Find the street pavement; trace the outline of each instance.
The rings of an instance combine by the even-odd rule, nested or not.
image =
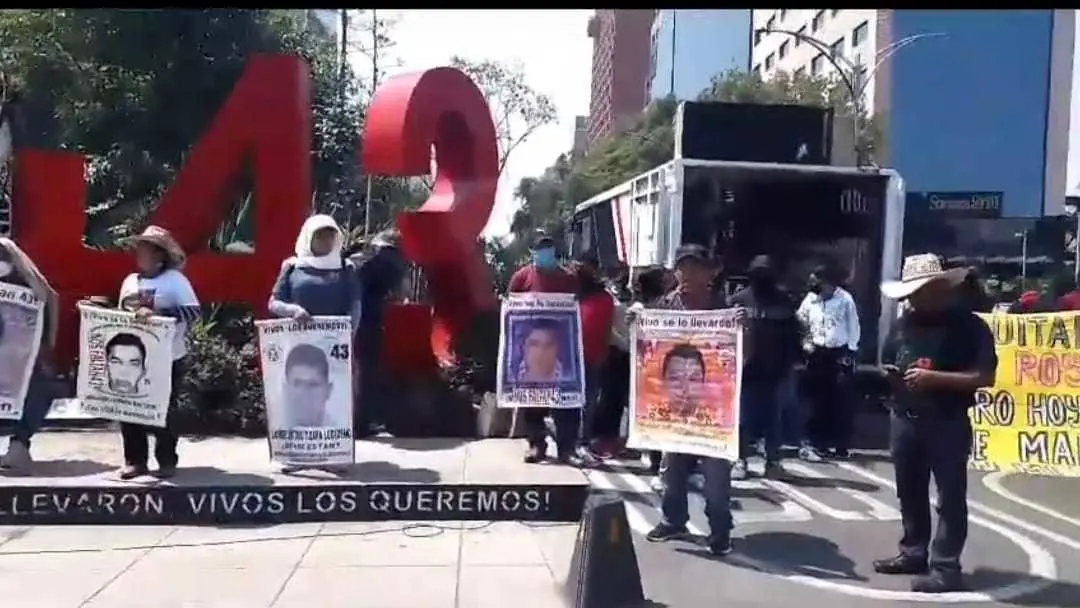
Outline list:
[[[653,479],[637,461],[610,461],[589,476],[593,486],[625,497],[647,597],[656,603],[679,608],[715,606],[722,597],[724,607],[798,607],[814,601],[837,608],[859,608],[882,605],[1035,606],[1080,606],[1080,480],[977,473],[969,474],[971,527],[964,561],[968,591],[935,597],[910,592],[908,577],[885,577],[872,572],[871,561],[895,554],[900,524],[891,465],[880,453],[864,453],[849,462],[811,464],[792,459],[785,461],[786,474],[775,479],[752,478],[735,482],[734,512],[736,524],[733,555],[716,559],[694,544],[685,542],[649,543],[642,537],[659,519]],[[702,497],[691,494],[691,533],[707,534]],[[750,467],[760,472],[760,461]]]
[[[574,525],[466,522],[431,525],[388,523],[321,523],[258,527],[116,526],[0,527],[0,593],[10,605],[49,608],[323,607],[412,608],[563,607],[558,588],[567,573],[576,532]],[[646,592],[653,608],[802,607],[812,602],[837,608],[932,605],[1065,607],[1080,605],[1080,480],[971,473],[971,530],[964,564],[970,589],[967,593],[930,597],[909,593],[906,578],[879,577],[869,569],[872,559],[892,554],[900,530],[890,464],[872,452],[849,462],[812,464],[788,459],[784,478],[736,481],[735,552],[718,560],[691,543],[647,543],[642,536],[658,521],[657,498],[642,462],[615,460],[585,474],[595,490],[624,498]],[[344,475],[351,481],[434,483],[574,483],[583,473],[561,466],[520,464],[520,441],[381,440],[358,442],[358,465]],[[117,484],[108,477],[119,460],[119,438],[112,432],[43,433],[34,439],[38,468],[34,477],[0,476],[0,485],[59,486]],[[341,483],[341,478],[316,474],[299,479],[275,473],[267,464],[265,441],[217,438],[182,442],[182,470],[176,485]],[[691,496],[692,529],[707,533],[701,498]]]

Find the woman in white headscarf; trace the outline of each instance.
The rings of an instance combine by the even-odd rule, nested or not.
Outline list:
[[[334,219],[328,215],[314,215],[305,221],[297,238],[294,256],[285,260],[270,297],[269,310],[274,316],[303,319],[313,316],[349,316],[353,318],[355,328],[359,317],[361,296],[353,264],[343,258],[342,251],[344,236]]]
[[[29,450],[31,438],[44,422],[54,397],[53,372],[49,363],[56,336],[58,313],[58,296],[30,258],[15,242],[8,238],[0,238],[0,283],[30,288],[45,305],[44,324],[38,358],[31,376],[24,401],[22,418],[17,422],[6,453],[0,460],[0,467],[23,471],[32,463]],[[0,317],[0,334],[5,333],[6,325]]]
[[[342,255],[344,236],[334,219],[327,215],[315,215],[305,221],[297,238],[294,256],[285,260],[269,300],[269,311],[275,316],[302,320],[319,316],[347,316],[351,318],[353,331],[358,327],[361,307],[361,291],[355,266]],[[303,417],[311,412],[288,412],[292,416]],[[288,465],[283,468],[284,473],[295,471],[298,467]],[[291,408],[303,405],[290,403]]]

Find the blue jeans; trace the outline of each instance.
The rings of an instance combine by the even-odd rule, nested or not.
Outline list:
[[[662,473],[663,481],[663,490],[661,498],[661,509],[664,523],[676,527],[684,527],[689,520],[688,505],[688,480],[698,460],[701,461],[700,471],[704,477],[704,496],[706,504],[705,510],[711,534],[715,536],[729,536],[733,525],[730,507],[731,487],[731,471],[732,465],[731,461],[678,453],[665,453],[665,467]]]
[[[778,378],[773,376],[748,374],[744,372],[741,390],[740,417],[740,458],[748,457],[752,442],[759,439],[764,439],[766,460],[772,462],[779,461],[784,437],[784,414],[794,399],[794,390],[795,386],[793,373],[789,372]]]
[[[32,436],[43,426],[56,393],[53,375],[39,365],[34,369],[30,379],[21,419],[15,423],[12,439],[29,446]]]

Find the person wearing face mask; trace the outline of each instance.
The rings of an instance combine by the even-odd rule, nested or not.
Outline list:
[[[881,291],[888,298],[908,301],[911,307],[893,327],[885,341],[882,356],[883,368],[893,389],[890,420],[890,448],[901,512],[902,532],[897,555],[872,563],[876,572],[889,575],[919,575],[910,583],[913,591],[927,593],[955,592],[963,588],[960,559],[967,537],[968,518],[967,487],[968,479],[967,464],[972,445],[972,428],[968,412],[975,403],[976,390],[993,385],[997,366],[993,335],[986,323],[973,313],[958,292],[969,269],[961,268],[946,270],[939,256],[921,253],[904,259],[900,280],[882,282]],[[938,525],[932,535],[930,485],[932,475],[937,492]]]
[[[532,263],[517,270],[509,280],[509,293],[554,293],[577,294],[579,286],[578,278],[568,270],[560,266],[556,255],[554,238],[540,232],[534,239],[532,246]],[[577,463],[575,451],[578,438],[581,416],[580,409],[559,408],[551,411],[556,429],[557,459],[563,463]],[[549,412],[547,408],[528,407],[522,413],[528,439],[528,447],[524,459],[528,463],[537,463],[546,459],[546,427],[543,420]]]
[[[58,295],[25,252],[11,239],[4,237],[0,239],[0,283],[29,288],[45,303],[44,309],[42,339],[36,364],[32,373],[23,406],[22,418],[15,423],[6,454],[0,458],[0,467],[20,473],[27,473],[32,463],[30,451],[31,438],[44,423],[55,395],[54,372],[50,362],[58,325]]]
[[[809,277],[809,291],[797,310],[797,316],[802,326],[807,360],[803,383],[804,391],[810,404],[809,438],[818,451],[831,449],[837,458],[847,458],[854,425],[854,399],[850,392],[852,376],[861,333],[859,316],[856,304],[851,294],[839,286],[840,274],[833,265],[824,264],[816,267]]]
[[[749,285],[735,293],[730,300],[732,305],[746,310],[748,330],[744,344],[744,365],[742,375],[740,449],[740,458],[732,468],[733,479],[744,479],[747,473],[746,461],[752,440],[763,439],[765,446],[765,476],[773,476],[780,473],[780,454],[783,438],[782,417],[783,409],[794,394],[794,368],[801,356],[799,323],[795,316],[796,306],[790,294],[779,285],[777,272],[769,255],[757,255],[748,267]]]
[[[342,257],[343,235],[335,220],[330,215],[313,215],[305,221],[298,235],[294,250],[295,255],[285,260],[270,297],[268,308],[273,316],[303,320],[315,316],[346,316],[351,318],[353,331],[359,327],[362,309],[361,301],[362,295],[356,271],[352,263]]]
[[[176,318],[176,328],[173,345],[172,390],[170,397],[170,413],[163,428],[127,423],[120,424],[125,464],[119,471],[119,478],[127,480],[146,475],[149,455],[149,434],[155,437],[154,455],[159,468],[153,474],[161,480],[175,476],[178,461],[177,446],[179,438],[173,426],[171,415],[180,392],[186,354],[186,333],[191,324],[200,317],[201,308],[193,287],[182,271],[186,257],[182,249],[166,229],[156,226],[150,226],[134,240],[137,271],[127,276],[121,285],[119,299],[121,308],[135,313],[136,320],[145,320],[154,315]]]

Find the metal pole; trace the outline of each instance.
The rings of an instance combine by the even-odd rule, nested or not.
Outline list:
[[[1074,282],[1080,283],[1080,207],[1078,207],[1075,215],[1074,236]]]
[[[1021,235],[1022,248],[1021,255],[1021,269],[1022,273],[1021,276],[1023,288],[1026,289],[1027,272],[1028,234],[1028,230],[1024,229]]]
[[[675,94],[675,82],[676,48],[677,9],[670,9],[671,11],[672,26],[671,49],[671,65],[669,85],[669,96],[670,94],[673,98]]]
[[[374,96],[378,82],[378,58],[379,38],[377,14],[377,9],[371,9],[372,23],[372,68],[371,99]],[[365,201],[364,234],[365,240],[370,233],[371,227],[372,177],[365,166],[365,176],[366,180],[365,191]]]

